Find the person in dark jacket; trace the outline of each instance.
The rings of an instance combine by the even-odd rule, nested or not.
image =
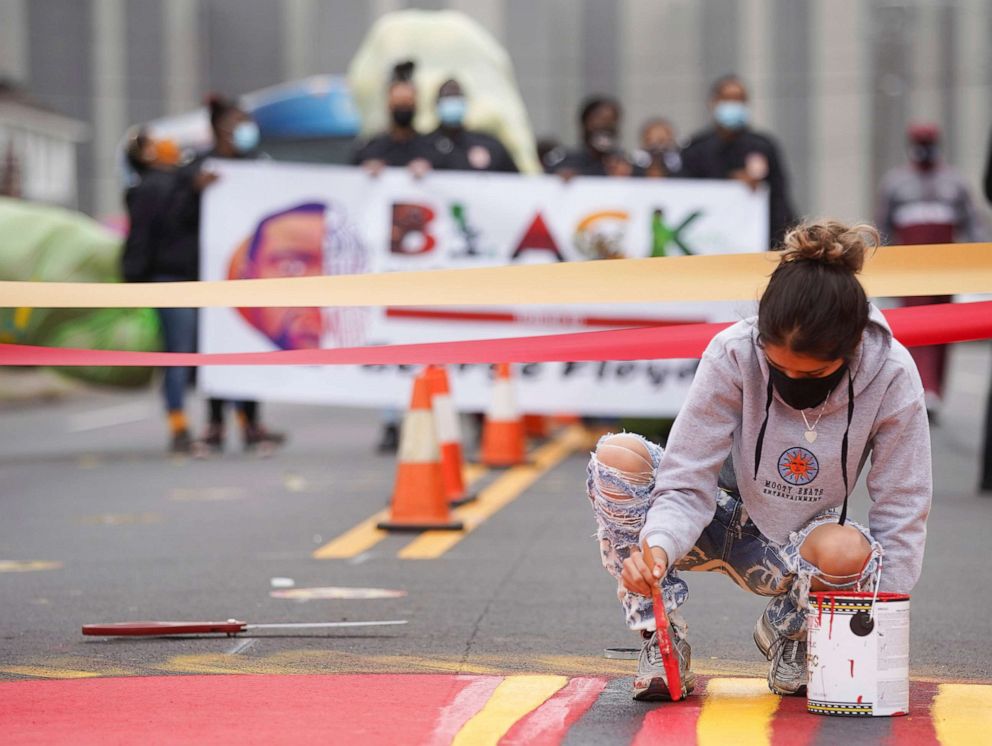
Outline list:
[[[125,155],[130,176],[130,184],[124,196],[129,220],[129,228],[121,261],[122,276],[126,282],[167,282],[195,278],[196,272],[195,258],[184,253],[169,251],[166,215],[170,198],[176,183],[175,170],[159,162],[156,153],[156,143],[142,129],[129,141]],[[175,453],[190,453],[193,444],[184,407],[185,389],[190,379],[191,368],[170,366],[164,371],[163,390],[170,433],[169,451]],[[195,349],[196,327],[196,309],[157,309],[167,351],[173,352],[191,352]]]
[[[576,176],[630,176],[633,172],[633,167],[618,143],[622,110],[619,102],[610,97],[597,95],[586,98],[580,109],[579,119],[582,135],[582,145],[566,150],[554,150],[549,153],[544,164],[546,172],[556,174],[566,179]]]
[[[984,441],[982,473],[980,485],[981,492],[992,495],[992,389],[990,389],[987,401]],[[990,137],[989,147],[984,178],[984,193],[987,200],[992,204],[992,137]]]
[[[414,126],[416,115],[417,90],[413,80],[415,66],[412,61],[396,64],[388,84],[387,99],[390,121],[387,131],[359,144],[352,156],[352,164],[360,166],[373,176],[378,175],[385,166],[408,167],[413,176],[421,176],[432,169],[432,149],[427,137],[417,132]],[[376,447],[377,452],[387,454],[395,452],[399,445],[399,411],[390,409],[382,411],[382,428],[380,440]]]
[[[187,262],[186,275],[172,279],[199,280],[199,245],[202,193],[219,177],[204,166],[207,158],[257,159],[260,134],[257,124],[235,102],[214,94],[208,101],[211,127],[214,139],[214,148],[198,156],[177,172],[177,182],[170,201],[167,218],[170,226],[170,239],[167,251]],[[239,401],[234,403],[242,426],[244,447],[249,450],[267,450],[284,443],[285,434],[268,431],[259,421],[259,404],[254,401]],[[208,428],[205,437],[196,444],[204,452],[220,452],[224,443],[224,399],[210,399]],[[177,311],[192,311],[190,322],[185,313],[182,317],[181,342],[183,347],[196,348],[196,309],[165,309],[167,316]]]
[[[468,101],[459,82],[452,78],[443,83],[439,90],[437,102],[437,112],[440,123],[437,129],[427,136],[430,147],[432,166],[438,170],[485,171],[516,173],[518,169],[510,154],[498,139],[485,133],[466,129],[464,124],[468,108]]]
[[[414,62],[405,62],[396,65],[388,87],[387,100],[390,122],[387,130],[358,145],[352,156],[352,164],[361,166],[374,175],[379,173],[386,166],[410,166],[414,173],[423,173],[431,167],[431,149],[425,136],[418,133],[415,127],[417,91],[413,81]]]
[[[741,80],[734,74],[719,78],[711,87],[710,102],[713,124],[695,135],[682,153],[683,175],[690,178],[739,180],[754,188],[763,183],[769,187],[769,231],[771,248],[779,245],[786,231],[796,220],[791,201],[785,167],[779,148],[771,136],[751,130],[747,90]]]
[[[908,162],[887,172],[879,185],[876,222],[885,237],[895,244],[943,244],[958,241],[980,242],[990,239],[988,228],[975,206],[970,187],[963,176],[940,157],[941,139],[939,128],[935,124],[917,123],[908,127],[906,134]],[[919,371],[927,397],[927,409],[932,421],[936,421],[941,409],[949,348],[945,345],[914,346],[910,351]],[[902,299],[903,306],[916,306],[951,302],[951,295],[906,297]]]

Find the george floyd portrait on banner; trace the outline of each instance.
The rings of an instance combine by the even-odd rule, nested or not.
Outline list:
[[[296,204],[261,218],[251,235],[242,241],[232,256],[228,272],[228,279],[262,279],[362,273],[370,270],[368,252],[356,229],[341,206],[328,202],[313,201]],[[369,310],[361,308],[342,308],[293,307],[287,308],[238,308],[238,312],[245,321],[279,348],[283,350],[357,346],[364,344],[370,317]]]

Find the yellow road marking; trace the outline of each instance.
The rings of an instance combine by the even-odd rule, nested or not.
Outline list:
[[[477,500],[455,509],[454,513],[457,519],[464,522],[463,531],[427,531],[409,543],[397,556],[402,559],[434,559],[444,554],[490,517],[518,497],[537,480],[567,457],[585,441],[584,432],[579,428],[571,428],[533,453],[533,463],[513,468],[480,493]]]
[[[737,746],[764,746],[769,743],[772,719],[780,702],[780,697],[770,693],[764,680],[746,678],[714,678],[707,683],[706,694],[697,725],[697,737],[699,746],[723,746],[731,743]]]
[[[320,547],[311,554],[314,559],[346,559],[354,557],[369,550],[389,536],[389,532],[383,531],[377,528],[378,523],[388,519],[388,510],[379,512],[328,543]],[[480,464],[465,464],[463,468],[463,478],[467,486],[478,480],[489,471],[486,467]]]
[[[32,660],[20,665],[0,667],[0,673],[38,678],[55,679],[78,679],[115,676],[129,676],[139,674],[137,670],[116,667],[97,660],[93,660],[80,656],[57,656],[36,660]]]
[[[58,569],[62,568],[62,563],[55,561],[27,560],[0,560],[0,573],[9,572],[21,572],[38,571]]]
[[[497,743],[517,721],[538,707],[568,683],[568,678],[560,676],[510,676],[500,683],[483,708],[464,725],[452,741],[452,746],[480,746]]]
[[[992,687],[972,684],[941,684],[931,709],[931,717],[939,740],[943,746],[969,745],[979,743],[992,732]]]
[[[61,669],[32,666],[13,666],[0,668],[3,673],[41,678],[62,679],[72,679],[91,678],[109,675],[99,672],[70,669]]]
[[[388,518],[388,511],[383,510],[367,519],[345,533],[314,551],[312,555],[313,559],[338,559],[351,558],[369,550],[388,536],[388,532],[378,529],[376,524]]]

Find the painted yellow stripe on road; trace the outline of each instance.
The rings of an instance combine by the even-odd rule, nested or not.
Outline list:
[[[317,549],[312,554],[313,559],[349,559],[369,550],[389,536],[389,532],[378,529],[377,526],[381,521],[388,520],[388,510],[379,512],[338,537]],[[482,478],[488,471],[487,467],[480,464],[465,464],[463,468],[463,479],[468,486]]]
[[[402,559],[434,559],[444,554],[490,517],[518,497],[543,475],[570,455],[574,450],[587,442],[583,428],[569,428],[554,440],[538,449],[532,455],[533,463],[513,468],[480,493],[477,500],[453,510],[455,517],[464,523],[463,531],[426,531],[397,554]]]
[[[697,739],[699,746],[725,746],[730,743],[739,746],[766,746],[770,741],[772,719],[779,705],[780,697],[770,693],[764,680],[748,678],[713,678],[707,683],[706,695],[697,725]]]
[[[932,722],[942,746],[972,745],[980,743],[989,738],[992,733],[992,687],[972,684],[941,684],[931,709]]]
[[[388,511],[381,511],[356,526],[352,529],[314,551],[312,555],[313,559],[342,559],[354,557],[370,549],[387,537],[389,533],[377,528],[378,523],[388,518]]]
[[[452,741],[452,746],[480,746],[495,745],[517,721],[541,705],[568,683],[568,678],[561,676],[512,676],[505,679],[496,689],[483,708],[464,725]]]
[[[0,667],[0,672],[7,674],[53,679],[71,679],[94,678],[108,675],[112,675],[100,672],[70,669],[50,668],[37,666],[13,666],[9,667]]]

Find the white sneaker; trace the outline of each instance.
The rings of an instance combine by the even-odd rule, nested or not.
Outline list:
[[[763,612],[755,626],[754,639],[759,649],[771,663],[767,679],[770,690],[778,695],[805,695],[808,678],[807,665],[807,643],[805,639],[795,640],[779,635],[771,626]]]
[[[638,661],[638,671],[633,683],[633,699],[641,701],[672,700],[662,657],[658,645],[657,632],[653,632],[650,637],[644,641]],[[677,635],[674,627],[670,626],[669,632],[672,643],[678,656],[682,687],[681,698],[692,692],[696,683],[695,674],[689,670],[691,662],[691,647],[686,639]]]

